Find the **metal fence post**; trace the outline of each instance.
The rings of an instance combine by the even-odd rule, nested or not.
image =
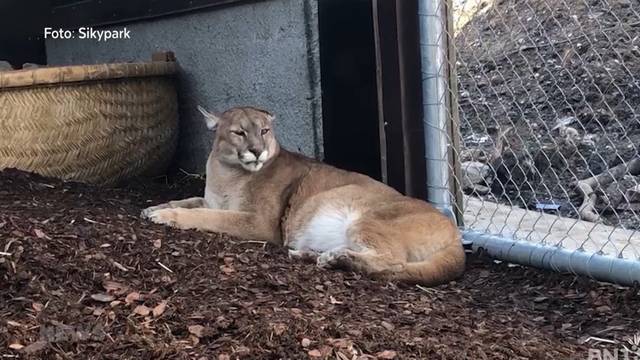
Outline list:
[[[422,71],[424,116],[423,120],[425,136],[425,150],[427,174],[427,197],[431,203],[449,216],[454,218],[449,188],[449,166],[447,126],[449,113],[446,100],[447,88],[447,56],[446,25],[445,16],[440,1],[432,0],[419,0],[420,42]]]

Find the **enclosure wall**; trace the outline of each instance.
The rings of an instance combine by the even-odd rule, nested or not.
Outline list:
[[[232,106],[249,105],[265,108],[277,115],[276,125],[279,138],[285,147],[316,157],[322,156],[320,95],[319,90],[319,54],[317,38],[317,0],[272,0],[233,6],[134,23],[116,25],[111,28],[120,29],[125,26],[130,30],[131,39],[113,40],[106,42],[79,39],[46,41],[48,64],[79,64],[149,60],[152,52],[173,50],[180,65],[179,82],[179,95],[181,120],[178,165],[188,171],[203,171],[213,134],[207,131],[196,108],[199,103],[212,111],[222,111]]]

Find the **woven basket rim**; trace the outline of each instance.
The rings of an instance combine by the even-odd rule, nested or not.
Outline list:
[[[104,64],[60,66],[0,72],[0,89],[22,87],[27,87],[46,84],[49,85],[53,84],[127,78],[156,76],[171,75],[176,73],[177,69],[176,63],[172,61],[158,61],[156,62],[130,63],[114,63]]]

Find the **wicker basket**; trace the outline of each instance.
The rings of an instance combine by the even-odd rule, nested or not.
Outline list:
[[[0,168],[16,168],[58,178],[105,185],[119,182],[135,176],[152,176],[163,172],[174,154],[177,138],[177,96],[171,75],[177,70],[174,62],[134,63],[41,68],[30,70],[0,72]]]

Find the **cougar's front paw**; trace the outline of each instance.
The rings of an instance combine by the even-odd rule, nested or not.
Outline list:
[[[176,209],[168,208],[160,209],[151,211],[146,217],[151,221],[158,224],[162,224],[174,227],[177,227],[177,219],[178,215]]]
[[[146,208],[142,210],[140,216],[145,219],[149,219],[151,214],[153,212],[158,210],[170,208],[170,206],[167,202],[167,204],[163,204]]]

